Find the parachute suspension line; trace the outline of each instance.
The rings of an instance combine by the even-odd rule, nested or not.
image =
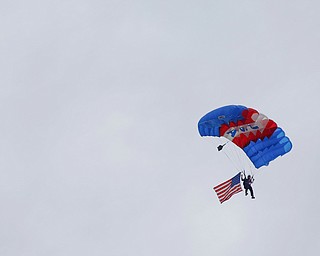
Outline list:
[[[218,151],[222,151],[220,150],[224,149],[223,152],[232,164],[233,164],[237,171],[240,171],[238,170],[242,169],[237,166],[237,163],[232,156],[230,157],[228,153],[230,152],[227,152],[231,150],[227,150],[230,148],[228,147],[224,148],[224,146],[228,144],[230,142],[229,140],[226,142],[219,137],[219,138],[221,145],[220,145],[217,147]]]
[[[251,168],[249,168],[251,173],[252,178],[254,175],[254,170],[253,172],[254,168],[253,170],[252,165],[248,166]]]
[[[239,148],[235,146],[233,146],[232,149],[235,156],[238,160],[238,161],[242,168],[245,168],[244,162],[239,150]]]
[[[226,141],[219,137],[220,143],[221,144],[217,147],[218,151],[222,151],[223,149],[223,152],[236,169],[237,171],[242,172],[246,170],[253,176],[253,172],[251,162],[240,148],[232,143],[231,142],[228,146],[227,144],[231,141],[224,142]]]
[[[254,172],[253,169],[255,169],[251,166],[253,166],[251,160],[250,162],[249,158],[246,158],[246,164],[245,169],[248,170],[248,171],[253,178],[254,174]]]
[[[219,138],[221,145],[218,146],[218,151],[221,151],[223,148],[223,151],[226,156],[229,160],[239,172],[242,172],[246,170],[253,176],[254,174],[252,167],[251,161],[250,161],[242,150],[237,146],[232,143],[228,145],[225,147],[223,147],[231,141],[227,140],[229,141],[225,142],[220,138]]]
[[[235,167],[237,171],[241,172],[241,168],[240,170],[233,160],[229,157],[227,153],[223,151],[223,152],[230,161],[234,166]]]
[[[253,175],[253,173],[251,161],[250,162],[249,157],[248,159],[246,155],[243,151],[242,158],[239,152],[240,158],[242,161],[242,165],[244,169],[249,171],[252,177]]]
[[[238,150],[239,158],[241,159],[242,163],[243,169],[249,169],[250,173],[251,171],[251,166],[250,164],[251,162],[247,156],[244,151],[240,150],[243,152],[240,152],[239,148]]]
[[[228,149],[232,155],[232,159],[236,159],[234,161],[237,163],[240,170],[241,171],[243,170],[244,166],[243,160],[239,151],[239,148],[236,146],[232,144],[230,144],[230,147],[229,145]]]
[[[225,152],[227,156],[228,156],[237,168],[238,171],[239,169],[239,162],[234,154],[233,150],[231,149],[233,148],[228,147]]]

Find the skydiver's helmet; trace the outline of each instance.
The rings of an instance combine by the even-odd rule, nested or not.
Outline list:
[[[248,175],[249,180],[251,177],[251,175]]]

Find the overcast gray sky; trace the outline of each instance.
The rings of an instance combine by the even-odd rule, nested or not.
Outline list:
[[[0,255],[5,256],[88,256],[149,256],[276,255],[316,255],[320,248],[319,195],[319,126],[320,64],[319,1],[296,1],[138,0],[134,1],[71,0],[37,1],[1,0],[0,16],[0,187]],[[286,132],[294,144],[291,152],[257,171],[254,187],[256,197],[254,201],[239,193],[221,206],[212,187],[235,175],[237,171],[225,156],[216,151],[219,140],[199,137],[196,123],[207,112],[227,104],[241,104],[258,110],[277,122]]]

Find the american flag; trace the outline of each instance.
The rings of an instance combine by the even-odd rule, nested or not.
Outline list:
[[[227,200],[231,198],[234,194],[241,192],[242,190],[240,182],[240,173],[237,174],[237,175],[230,179],[218,185],[213,188],[217,194],[217,195],[219,199],[220,203],[222,203]]]

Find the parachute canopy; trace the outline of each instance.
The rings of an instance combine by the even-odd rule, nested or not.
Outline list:
[[[263,166],[267,166],[269,162],[289,152],[292,148],[292,144],[288,137],[286,137],[284,131],[271,119],[254,109],[239,105],[229,105],[214,110],[208,113],[200,119],[198,126],[199,134],[202,136],[208,136],[225,137],[243,150],[257,169]]]

